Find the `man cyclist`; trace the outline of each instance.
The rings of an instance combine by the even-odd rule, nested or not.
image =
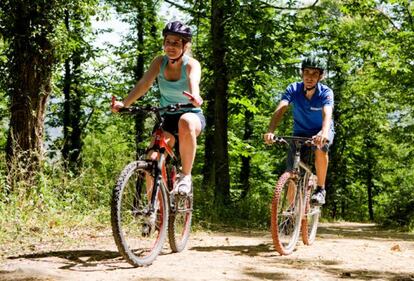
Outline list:
[[[289,105],[293,104],[293,118],[294,122],[293,129],[293,135],[301,137],[312,137],[316,145],[315,154],[315,164],[317,179],[317,188],[311,198],[313,202],[321,205],[325,204],[325,195],[326,197],[325,182],[329,159],[328,154],[329,148],[333,141],[334,133],[334,129],[332,116],[334,103],[334,98],[333,91],[327,86],[319,82],[323,79],[323,76],[325,67],[323,61],[316,57],[311,56],[304,59],[301,64],[301,71],[302,81],[290,84],[286,89],[270,121],[267,132],[264,136],[264,141],[268,144],[273,142],[274,133]],[[292,169],[294,152],[294,148],[288,153],[287,168],[288,170]]]
[[[173,113],[168,113],[164,114],[164,121],[163,128],[167,137],[169,146],[174,147],[175,139],[174,135],[178,132],[179,146],[182,168],[181,172],[175,184],[174,190],[183,195],[191,192],[191,172],[195,156],[197,143],[197,138],[205,127],[205,118],[200,107],[203,101],[200,95],[199,85],[201,77],[201,70],[200,63],[195,59],[186,54],[189,50],[191,43],[192,33],[190,28],[179,21],[174,21],[167,24],[162,32],[164,38],[163,47],[165,55],[155,57],[148,69],[123,102],[115,102],[111,110],[115,112],[123,107],[127,107],[146,93],[157,78],[161,96],[160,101],[161,108],[171,104],[192,102],[194,108],[186,108]]]

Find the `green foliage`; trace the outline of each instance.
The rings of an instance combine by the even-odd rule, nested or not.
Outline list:
[[[8,100],[6,90],[6,82],[7,80],[6,75],[1,75],[0,78],[0,135],[4,136],[8,133],[6,133],[7,124],[9,120],[8,119],[9,114],[7,109],[8,107]],[[0,73],[6,73],[7,65],[7,58],[6,54],[7,46],[2,37],[0,32]],[[6,142],[6,138],[0,138],[0,149],[5,148]],[[1,13],[0,16],[1,19]]]
[[[335,141],[330,154],[330,165],[327,183],[328,195],[324,213],[325,219],[340,219],[364,221],[373,220],[379,223],[414,229],[413,174],[414,98],[412,45],[414,45],[413,4],[407,0],[384,1],[332,1],[324,0],[314,7],[305,9],[277,9],[260,1],[230,2],[232,15],[225,20],[225,63],[228,68],[229,124],[228,136],[231,188],[229,205],[223,206],[214,205],[214,190],[202,185],[205,138],[200,138],[194,169],[195,199],[194,219],[197,223],[223,222],[264,228],[269,222],[269,208],[275,183],[285,166],[286,151],[280,147],[265,147],[261,139],[282,92],[288,84],[300,79],[297,66],[303,54],[318,54],[327,58],[328,66],[325,83],[334,89],[335,97]],[[0,225],[6,225],[16,233],[32,224],[29,213],[41,221],[41,213],[51,214],[50,219],[44,218],[44,225],[63,222],[63,213],[70,213],[72,221],[78,219],[77,214],[89,215],[93,213],[104,223],[108,223],[109,202],[113,185],[120,170],[135,154],[135,130],[132,119],[115,117],[108,114],[109,99],[112,94],[124,98],[137,80],[137,58],[142,56],[145,68],[161,50],[160,30],[164,24],[159,16],[159,6],[157,1],[107,1],[115,10],[118,17],[132,28],[118,47],[110,46],[103,51],[90,47],[94,37],[90,29],[90,17],[109,18],[109,13],[95,14],[96,1],[69,1],[65,7],[80,16],[71,22],[74,29],[83,30],[82,35],[65,30],[63,22],[57,24],[58,32],[54,40],[60,61],[79,50],[87,63],[82,65],[82,88],[88,95],[83,97],[82,104],[84,129],[82,163],[79,174],[66,173],[58,159],[58,153],[44,164],[44,170],[38,174],[39,186],[7,194],[5,160],[0,164],[1,201],[8,204],[0,204]],[[208,93],[213,90],[210,12],[210,2],[183,1],[188,8],[184,12],[195,32],[193,47],[194,56],[201,62],[203,69],[201,88],[206,100],[205,106],[214,101]],[[7,30],[12,14],[8,15],[13,1],[0,1],[0,71],[5,71],[7,41],[15,34]],[[62,83],[54,84],[54,98],[50,104],[48,118],[50,126],[56,127],[61,124],[61,102],[59,93]],[[0,134],[6,130],[7,109],[6,75],[0,78]],[[292,122],[289,111],[276,133],[284,135],[291,132]],[[156,103],[156,85],[142,102]],[[48,149],[49,156],[53,148],[59,152],[63,139],[57,138]],[[140,24],[144,35],[141,42],[137,35]],[[145,137],[150,133],[151,122],[147,120]],[[247,182],[241,179],[246,170],[249,174]],[[291,7],[300,5],[299,1],[289,1]],[[4,147],[5,138],[0,138],[0,147]],[[241,161],[248,159],[249,169]],[[60,73],[55,73],[56,79],[60,79]]]
[[[91,221],[95,224],[110,224],[109,219],[110,201],[112,190],[118,175],[125,164],[134,159],[135,151],[131,145],[134,134],[128,134],[131,125],[116,118],[112,118],[104,132],[96,132],[89,135],[85,140],[84,159],[81,173],[76,175],[67,172],[60,161],[56,159],[44,163],[43,171],[37,174],[39,184],[28,189],[24,187],[15,189],[5,197],[0,197],[1,202],[0,207],[0,225],[4,226],[9,238],[14,235],[30,232],[32,227],[38,227],[43,229],[54,228],[60,226],[69,228],[86,220]],[[0,173],[0,182],[4,185],[4,174]],[[5,195],[3,186],[1,196]],[[93,215],[93,219],[88,217]]]

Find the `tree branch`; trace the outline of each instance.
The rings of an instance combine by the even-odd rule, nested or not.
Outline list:
[[[163,1],[177,8],[182,11],[188,12],[189,14],[201,17],[207,17],[207,15],[198,11],[193,11],[195,10],[189,7],[186,7],[182,5],[177,4],[175,1],[165,0]]]
[[[292,7],[285,7],[277,6],[270,4],[266,2],[261,2],[261,7],[259,8],[271,8],[279,10],[302,10],[311,9],[315,7],[319,1],[320,0],[315,0],[315,1],[312,5],[304,7],[296,7],[298,8]]]
[[[190,8],[188,8],[178,4],[174,1],[164,0],[164,2],[166,2],[170,4],[170,5],[175,7],[181,10],[183,10],[189,12],[190,12]]]
[[[408,16],[409,22],[412,28],[414,28],[413,19],[412,17],[408,6],[408,2],[407,5],[405,5],[403,6],[405,11],[406,11]]]
[[[398,28],[391,18],[392,17],[390,17],[382,11],[378,9],[374,9],[374,11],[375,11],[381,16],[382,16],[389,21],[394,28],[395,29],[398,31],[400,31],[400,28]]]
[[[80,130],[81,134],[82,136],[84,132],[84,131],[87,126],[89,122],[90,121],[95,109],[93,107],[92,110],[88,117],[87,118],[84,124],[82,125]]]

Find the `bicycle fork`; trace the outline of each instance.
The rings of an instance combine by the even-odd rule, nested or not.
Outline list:
[[[157,217],[158,211],[160,207],[159,194],[160,187],[161,173],[157,163],[157,161],[153,160],[148,162],[148,171],[153,179],[152,188],[150,195],[147,189],[147,198],[149,194],[150,197],[148,201],[148,205],[144,208],[143,212],[144,224],[143,222],[142,235],[145,237],[149,236],[156,229]]]

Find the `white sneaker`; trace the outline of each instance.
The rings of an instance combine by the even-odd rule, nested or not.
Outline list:
[[[325,204],[325,202],[326,190],[319,187],[313,192],[311,199],[312,203],[319,204],[317,205],[321,205]]]
[[[192,186],[191,175],[184,175],[180,173],[174,185],[174,190],[177,192],[181,195],[187,195],[191,193]]]

